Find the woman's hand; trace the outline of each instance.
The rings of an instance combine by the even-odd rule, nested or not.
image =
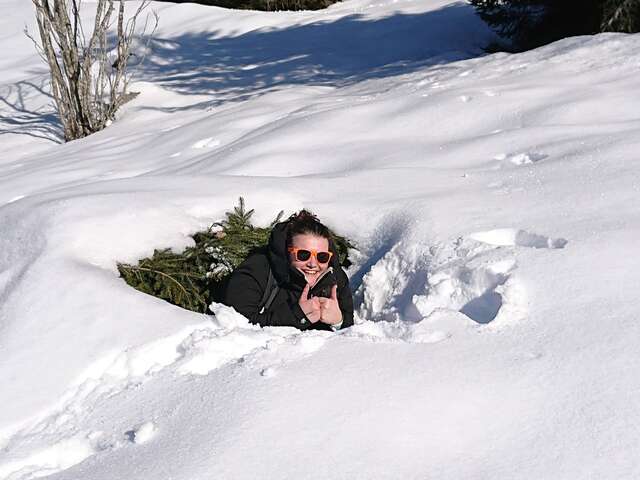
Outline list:
[[[321,308],[320,299],[317,297],[313,297],[309,300],[308,297],[309,291],[311,286],[307,283],[302,293],[298,303],[306,317],[311,323],[315,323],[321,320]]]
[[[321,313],[320,320],[324,323],[331,325],[336,325],[342,323],[342,313],[339,307],[339,304],[337,296],[337,285],[334,285],[332,289],[330,298],[322,298],[324,297],[317,298],[319,301]]]

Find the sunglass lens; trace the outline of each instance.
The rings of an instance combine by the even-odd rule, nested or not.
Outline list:
[[[326,263],[330,261],[331,256],[329,252],[318,252],[316,255],[317,261],[320,263]]]
[[[304,261],[308,260],[311,256],[311,252],[309,250],[299,249],[301,250],[297,250],[297,259],[300,261]]]

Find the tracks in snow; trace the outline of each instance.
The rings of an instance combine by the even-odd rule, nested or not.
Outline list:
[[[479,232],[430,246],[421,245],[404,239],[396,244],[362,276],[362,281],[357,293],[360,303],[358,318],[379,321],[418,323],[427,320],[436,312],[459,312],[478,324],[501,323],[511,322],[527,317],[526,293],[517,278],[516,250],[521,248],[562,249],[569,243],[564,238],[553,238],[519,229],[506,228]]]
[[[518,278],[517,249],[563,249],[567,244],[567,240],[510,228],[478,232],[430,246],[411,240],[401,226],[387,228],[387,233],[353,277],[360,283],[356,296],[359,306],[356,315],[359,324],[336,335],[326,332],[300,332],[294,329],[256,327],[225,306],[215,306],[216,319],[193,326],[170,337],[113,354],[88,367],[83,376],[45,416],[11,435],[0,443],[0,480],[25,480],[52,474],[69,468],[96,454],[151,441],[159,428],[154,419],[132,419],[130,427],[112,431],[97,431],[86,427],[94,406],[101,401],[117,401],[117,395],[150,380],[161,371],[169,369],[177,375],[204,375],[226,364],[240,362],[267,380],[277,374],[282,365],[310,354],[341,337],[358,341],[432,343],[443,341],[460,330],[513,323],[527,317],[527,293]]]

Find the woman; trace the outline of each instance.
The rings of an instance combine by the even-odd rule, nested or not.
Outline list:
[[[335,330],[353,325],[353,301],[346,274],[340,266],[337,252],[328,229],[310,212],[303,210],[283,222],[276,224],[272,231],[266,253],[253,254],[234,270],[228,284],[224,303],[233,307],[252,322],[265,326],[292,326],[302,330],[312,329]]]

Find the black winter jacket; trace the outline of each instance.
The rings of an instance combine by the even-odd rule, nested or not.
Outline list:
[[[290,265],[286,248],[286,222],[280,222],[273,228],[266,253],[253,254],[234,270],[227,286],[224,303],[231,307],[254,323],[264,326],[292,326],[302,330],[312,329],[331,330],[330,326],[321,322],[311,323],[305,316],[298,303],[306,282],[303,274]],[[341,267],[335,247],[330,240],[330,249],[334,254],[331,260],[332,270],[317,282],[309,293],[313,296],[328,296],[332,286],[337,283],[337,296],[343,318],[342,329],[353,325],[353,301],[346,274]],[[269,266],[280,289],[269,309],[261,313],[258,311],[268,282]]]

